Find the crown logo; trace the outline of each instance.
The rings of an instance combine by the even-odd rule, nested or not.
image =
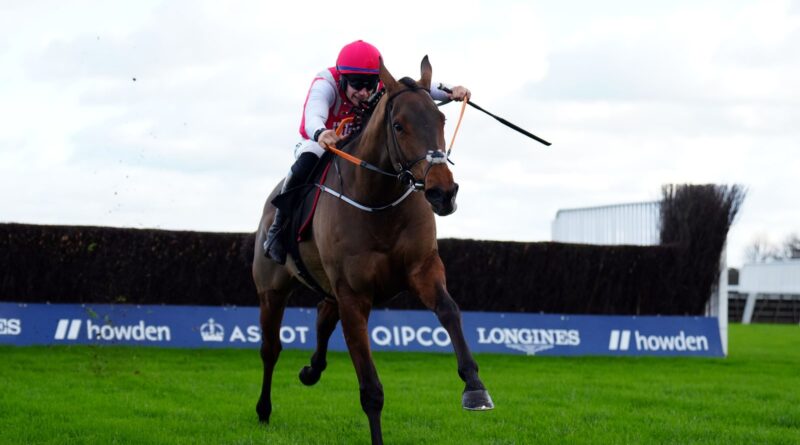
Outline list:
[[[201,325],[200,333],[204,342],[222,342],[224,339],[224,330],[223,326],[217,323],[211,317],[206,324]]]

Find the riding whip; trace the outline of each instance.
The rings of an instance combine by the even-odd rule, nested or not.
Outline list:
[[[472,101],[468,101],[467,104],[483,112],[492,117],[501,123],[547,146],[551,146],[551,143],[543,139],[512,123],[507,120],[492,113],[479,106]],[[448,93],[452,93],[452,91],[443,85],[439,84],[439,89]],[[441,106],[453,100],[449,99],[439,103],[438,106]]]

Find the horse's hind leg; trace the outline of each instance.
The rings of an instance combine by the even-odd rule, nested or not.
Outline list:
[[[343,333],[350,353],[359,382],[361,406],[368,418],[373,445],[383,444],[381,428],[381,413],[384,402],[384,393],[371,355],[367,324],[371,303],[368,298],[355,296],[350,293],[343,294],[340,290],[338,294],[340,297],[339,302]]]
[[[262,341],[260,353],[263,364],[262,390],[256,409],[261,422],[268,423],[272,408],[271,403],[271,387],[273,371],[282,347],[280,342],[279,333],[289,291],[269,289],[259,293],[260,301],[260,323],[262,331]]]
[[[317,330],[317,341],[316,350],[311,358],[310,366],[306,366],[301,369],[299,376],[302,383],[309,386],[318,382],[327,365],[326,356],[330,337],[334,330],[339,320],[339,309],[335,300],[331,300],[326,298],[318,304],[316,328]]]
[[[449,334],[457,359],[459,376],[466,384],[462,397],[462,405],[464,409],[473,410],[487,410],[495,407],[489,394],[478,375],[478,366],[471,353],[464,337],[459,308],[446,289],[444,267],[438,255],[434,255],[414,270],[410,277],[410,284],[421,300],[428,308],[434,311],[441,324]]]

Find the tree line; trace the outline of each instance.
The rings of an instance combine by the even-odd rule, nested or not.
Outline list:
[[[800,259],[800,235],[793,233],[786,237],[782,243],[777,244],[773,243],[764,236],[757,237],[745,248],[745,260],[749,263],[761,263],[775,261],[780,261],[790,259]]]

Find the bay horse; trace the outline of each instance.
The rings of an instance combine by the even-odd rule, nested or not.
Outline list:
[[[339,320],[359,382],[361,406],[368,418],[373,444],[382,444],[381,413],[384,403],[383,389],[372,359],[368,331],[368,320],[371,308],[400,294],[415,294],[426,307],[433,311],[451,339],[457,360],[458,374],[465,383],[461,405],[468,410],[493,409],[493,402],[478,374],[478,366],[469,349],[463,333],[459,308],[447,291],[444,265],[438,253],[434,213],[444,216],[455,212],[458,187],[447,165],[444,136],[444,117],[429,94],[432,71],[427,55],[421,61],[421,80],[395,79],[381,62],[380,75],[385,91],[364,128],[344,149],[354,156],[389,175],[340,161],[335,174],[328,175],[323,185],[339,191],[355,202],[375,208],[388,203],[397,204],[375,212],[365,211],[323,192],[318,201],[309,239],[299,245],[300,256],[317,282],[332,298],[322,299],[317,308],[317,344],[309,365],[302,369],[299,377],[304,385],[315,385],[325,368],[328,341]],[[279,183],[267,199],[256,235],[252,273],[260,300],[260,323],[262,331],[261,357],[263,364],[262,390],[256,408],[260,421],[268,423],[271,412],[271,387],[273,371],[281,350],[279,331],[289,295],[299,284],[296,266],[291,256],[283,266],[264,257],[262,246],[276,210],[271,202],[281,188]],[[407,193],[415,185],[425,193]]]

